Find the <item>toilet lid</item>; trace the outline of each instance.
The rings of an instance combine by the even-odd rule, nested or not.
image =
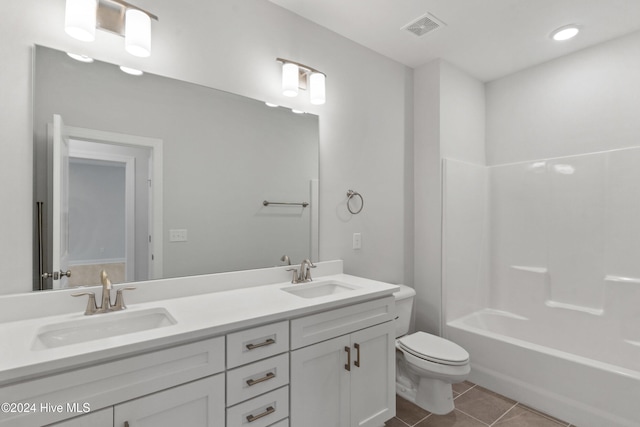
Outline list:
[[[450,341],[440,337],[423,332],[418,332],[402,337],[398,341],[403,350],[407,351],[417,357],[436,363],[448,365],[463,365],[469,362],[469,356],[468,352],[458,345]]]

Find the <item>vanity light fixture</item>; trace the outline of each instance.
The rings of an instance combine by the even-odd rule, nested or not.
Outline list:
[[[552,32],[551,36],[553,40],[558,41],[563,41],[568,40],[574,37],[579,33],[580,29],[577,25],[567,25],[559,28]]]
[[[94,41],[95,37],[96,23],[97,18],[96,13],[98,4],[98,0],[67,0],[65,12],[65,32],[76,39],[83,41]]]
[[[308,66],[296,62],[281,58],[276,58],[276,61],[282,63],[282,92],[284,96],[294,97],[298,95],[300,89],[306,90],[308,86],[310,93],[310,102],[315,105],[321,105],[326,102],[325,85],[326,75],[319,71]]]
[[[132,55],[140,57],[146,57],[150,56],[151,48],[151,18],[145,13],[136,9],[127,9],[125,16],[125,49]]]
[[[158,17],[145,10],[121,0],[66,0],[65,23],[65,31],[71,36],[82,41],[93,41],[95,37],[95,32],[97,28],[125,37],[125,49],[134,56],[143,57],[149,57],[151,50],[151,19],[158,21]]]

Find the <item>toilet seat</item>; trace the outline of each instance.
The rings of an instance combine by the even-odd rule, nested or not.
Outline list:
[[[418,358],[442,365],[461,366],[469,363],[469,356],[468,352],[458,345],[446,339],[420,331],[400,338],[396,341],[401,350],[405,351]]]

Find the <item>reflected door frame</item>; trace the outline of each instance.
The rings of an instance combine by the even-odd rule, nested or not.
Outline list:
[[[135,212],[135,157],[81,150],[76,148],[74,144],[75,139],[70,139],[69,154],[70,161],[72,164],[74,159],[79,159],[93,161],[98,161],[106,163],[120,164],[124,165],[125,171],[125,281],[130,282],[135,281],[135,231],[136,227]],[[72,223],[70,220],[69,226],[71,229]]]
[[[152,200],[150,212],[150,224],[149,279],[158,279],[163,277],[163,242],[162,235],[163,213],[163,189],[162,173],[163,163],[163,143],[162,139],[124,134],[70,126],[66,126],[65,131],[68,138],[106,144],[150,149],[152,166],[150,172],[151,196]]]

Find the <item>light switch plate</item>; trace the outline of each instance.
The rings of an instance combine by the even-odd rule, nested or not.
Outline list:
[[[170,229],[169,232],[169,241],[172,242],[183,242],[187,241],[187,229]]]
[[[354,233],[353,236],[353,248],[354,250],[358,250],[361,249],[362,240],[361,239],[361,233]]]

